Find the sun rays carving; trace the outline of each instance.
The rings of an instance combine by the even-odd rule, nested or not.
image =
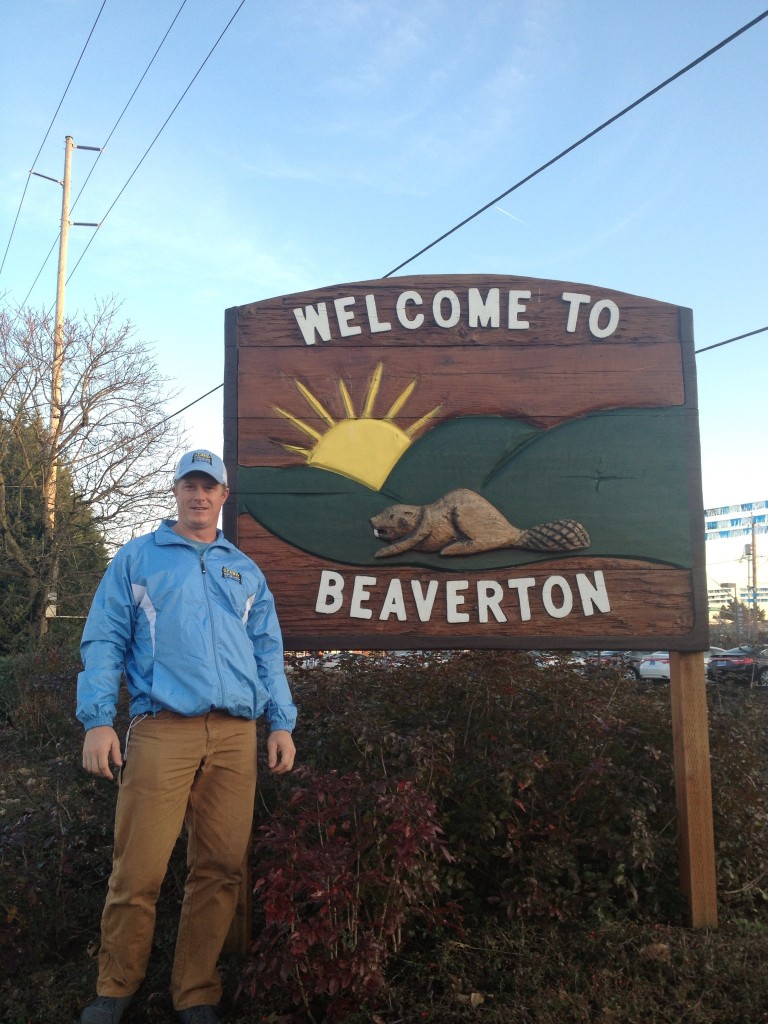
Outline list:
[[[382,487],[393,467],[423,429],[438,415],[442,406],[436,406],[404,430],[395,422],[416,388],[418,380],[414,379],[400,392],[383,416],[376,416],[375,410],[384,371],[383,363],[379,363],[375,368],[364,395],[362,406],[358,414],[349,388],[341,378],[337,383],[344,414],[342,418],[335,417],[311,389],[296,378],[294,383],[307,405],[326,426],[325,431],[312,426],[299,416],[278,406],[273,406],[273,410],[313,443],[303,445],[279,441],[283,448],[304,458],[307,464],[343,475],[377,491]]]

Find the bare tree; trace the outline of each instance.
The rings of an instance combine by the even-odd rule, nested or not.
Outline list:
[[[53,320],[49,314],[26,308],[0,311],[0,547],[27,584],[32,598],[31,617],[44,633],[48,594],[56,589],[58,559],[71,519],[70,506],[88,510],[90,520],[111,549],[171,512],[170,474],[183,444],[176,422],[167,418],[165,403],[176,395],[169,393],[169,379],[161,375],[148,345],[136,339],[132,324],[118,321],[119,306],[112,298],[78,320],[66,320],[63,331],[59,415],[51,417],[53,386]],[[57,490],[52,521],[42,520],[43,543],[37,553],[26,550],[9,512],[8,495],[3,467],[12,451],[15,466],[23,465],[24,484],[48,495],[58,471],[66,470],[68,487]]]

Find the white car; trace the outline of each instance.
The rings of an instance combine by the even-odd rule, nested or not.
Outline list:
[[[669,681],[670,677],[669,658],[669,651],[657,651],[643,657],[638,667],[640,678]],[[723,652],[719,648],[713,647],[704,652],[704,665],[706,670],[711,657],[716,657]]]
[[[644,656],[641,660],[638,667],[640,679],[669,681],[670,677],[670,660],[668,651],[658,651]]]

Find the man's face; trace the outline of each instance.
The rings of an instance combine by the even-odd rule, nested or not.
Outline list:
[[[201,472],[191,472],[175,483],[172,489],[176,499],[178,515],[177,530],[184,535],[202,539],[213,539],[222,507],[229,493],[229,489],[218,483],[210,476]]]

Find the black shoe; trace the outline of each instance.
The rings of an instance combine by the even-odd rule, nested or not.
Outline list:
[[[177,1015],[182,1024],[219,1024],[219,1018],[216,1012],[216,1007],[209,1005],[199,1005],[177,1011]]]
[[[133,995],[124,997],[116,997],[100,996],[83,1010],[80,1019],[80,1024],[118,1024],[133,998]]]

